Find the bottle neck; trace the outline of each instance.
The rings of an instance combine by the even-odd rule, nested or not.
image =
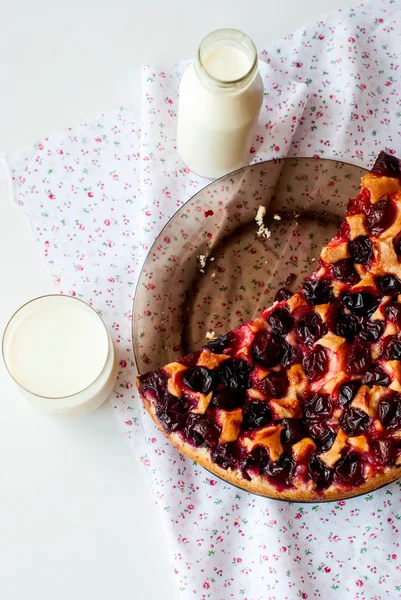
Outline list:
[[[215,93],[235,93],[247,88],[254,80],[258,71],[258,65],[257,52],[255,46],[250,38],[242,32],[231,29],[220,29],[209,34],[200,44],[194,62],[195,70],[199,79],[204,86]]]

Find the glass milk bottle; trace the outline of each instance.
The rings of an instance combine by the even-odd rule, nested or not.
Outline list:
[[[216,178],[243,166],[249,162],[252,139],[263,98],[263,84],[258,68],[258,61],[256,49],[250,38],[242,32],[231,29],[220,29],[209,34],[201,43],[194,60],[186,69],[181,80],[178,116],[177,143],[179,155],[186,166],[198,175],[209,178]]]

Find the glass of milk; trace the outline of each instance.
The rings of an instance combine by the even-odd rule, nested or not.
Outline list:
[[[177,146],[180,157],[187,167],[200,176],[211,178],[216,178],[245,165],[249,160],[252,138],[263,99],[263,84],[258,68],[258,61],[256,48],[250,38],[242,32],[231,29],[220,29],[209,34],[201,43],[194,60],[185,70],[180,84],[177,138]]]
[[[4,332],[2,348],[5,365],[21,393],[43,412],[56,415],[78,415],[86,413],[100,406],[110,394],[115,384],[118,367],[115,349],[104,322],[94,309],[79,299],[62,295],[50,295],[37,298],[22,306],[11,318]]]

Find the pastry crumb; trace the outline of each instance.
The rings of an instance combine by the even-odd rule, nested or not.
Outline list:
[[[263,219],[266,214],[266,209],[263,205],[259,205],[257,213],[255,219],[256,222],[259,227],[257,233],[258,237],[262,237],[263,238],[268,239],[271,237],[271,233],[269,229],[264,225],[264,223]]]
[[[213,340],[216,339],[215,332],[213,331],[207,331],[205,335],[205,338],[209,340]]]
[[[212,262],[216,259],[213,257],[212,256],[209,260],[211,261],[209,262]]]
[[[281,216],[279,214],[275,213],[273,216],[274,219],[277,220],[281,220]]]
[[[216,277],[216,273],[212,273],[211,276],[211,278],[215,278]]]

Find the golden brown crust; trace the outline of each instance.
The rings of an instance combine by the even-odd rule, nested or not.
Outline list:
[[[181,452],[216,476],[241,489],[263,496],[279,500],[299,502],[313,502],[337,501],[368,493],[401,477],[401,469],[397,467],[388,468],[385,472],[375,474],[362,484],[351,489],[341,489],[333,484],[321,494],[306,486],[299,488],[291,488],[280,491],[264,477],[255,477],[248,481],[244,479],[239,471],[225,470],[212,461],[209,450],[205,448],[197,448],[186,442],[177,434],[169,434],[164,430],[155,414],[153,406],[146,397],[142,396],[144,405],[154,422],[169,441]]]

